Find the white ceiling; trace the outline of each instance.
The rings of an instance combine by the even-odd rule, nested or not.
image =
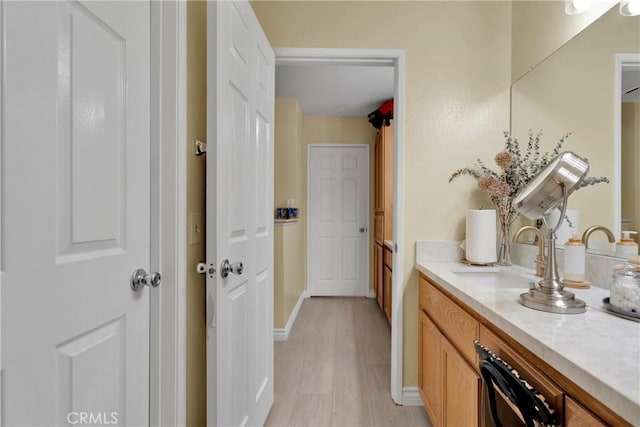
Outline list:
[[[276,64],[275,96],[280,97],[296,97],[305,116],[356,117],[360,116],[365,117],[380,106],[384,102],[393,98],[393,90],[394,70],[392,66],[377,66],[331,65],[308,63],[304,64]]]
[[[275,88],[277,97],[296,97],[304,114],[308,116],[355,117],[365,117],[382,103],[393,98],[394,69],[390,66],[369,66],[306,63],[278,64],[276,68],[276,81]],[[624,92],[640,86],[640,72],[638,68],[626,68],[622,73],[623,102],[640,102],[640,88],[628,94]]]

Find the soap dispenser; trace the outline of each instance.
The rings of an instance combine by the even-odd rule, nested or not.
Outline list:
[[[622,237],[619,242],[616,243],[616,250],[615,252],[616,256],[623,257],[634,256],[638,255],[638,245],[634,239],[631,235],[638,233],[635,231],[622,231]]]
[[[578,285],[586,284],[585,279],[585,246],[581,239],[575,236],[575,234],[565,243],[564,254],[564,282],[566,286],[573,287],[582,287]]]

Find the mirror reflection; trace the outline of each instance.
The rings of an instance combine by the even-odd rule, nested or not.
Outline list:
[[[568,205],[568,217],[571,222],[559,230],[558,244],[575,234],[579,237],[592,226],[601,226],[611,231],[616,241],[620,240],[622,230],[640,231],[640,88],[640,17],[621,16],[615,6],[512,85],[511,133],[521,141],[526,141],[529,131],[537,132],[542,130],[542,151],[551,150],[556,142],[568,132],[572,133],[563,147],[589,160],[589,176],[606,176],[611,183],[586,187],[574,193]],[[616,247],[607,232],[592,232],[589,237],[588,249],[613,254]],[[637,243],[637,235],[632,235]]]

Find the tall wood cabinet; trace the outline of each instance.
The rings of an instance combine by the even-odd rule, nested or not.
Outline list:
[[[384,252],[383,279],[383,310],[388,321],[391,322],[392,312],[392,251],[389,245],[384,244],[383,254]]]
[[[374,225],[374,237],[377,242],[381,243],[385,240],[392,240],[392,212],[393,190],[393,121],[390,126],[383,126],[378,132],[375,144],[374,192],[374,210],[375,214]]]
[[[380,309],[384,311],[389,322],[391,318],[391,262],[385,270],[385,263],[386,255],[384,245],[384,240],[392,240],[392,212],[393,190],[393,122],[388,126],[383,125],[378,132],[375,143],[374,166],[374,272],[374,288]]]

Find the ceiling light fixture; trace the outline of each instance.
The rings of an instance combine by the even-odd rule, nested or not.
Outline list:
[[[640,15],[640,0],[621,0],[619,11],[621,15],[628,16],[635,16]]]
[[[590,9],[591,5],[591,0],[565,0],[565,13],[570,15],[574,15],[583,13]],[[632,0],[626,0],[631,2]]]

